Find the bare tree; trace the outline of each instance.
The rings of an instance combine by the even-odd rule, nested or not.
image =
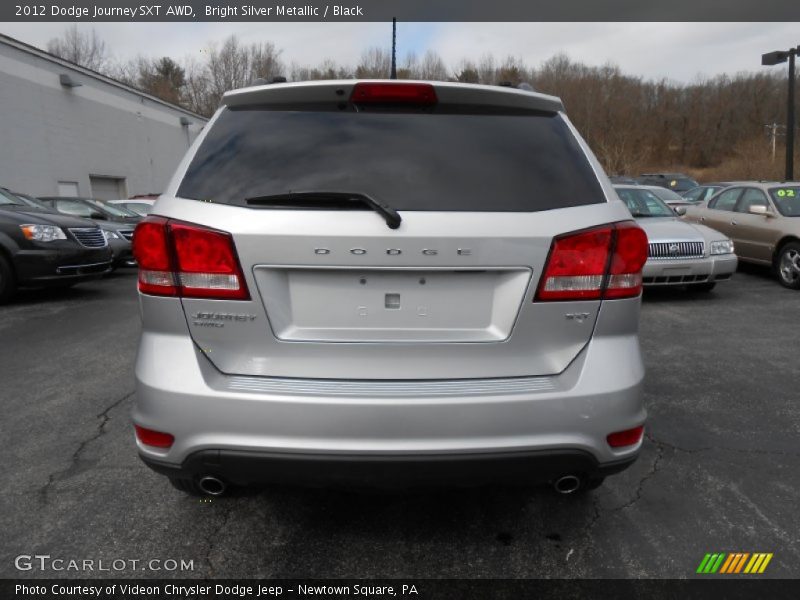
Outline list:
[[[205,76],[208,84],[209,103],[216,106],[226,91],[250,85],[255,79],[261,78],[268,79],[283,74],[283,65],[280,59],[281,52],[271,42],[255,43],[248,45],[241,44],[236,36],[233,35],[227,38],[220,49],[212,48],[209,53]]]
[[[324,60],[316,67],[302,66],[296,63],[292,63],[289,72],[290,76],[293,81],[305,81],[335,79],[346,79],[352,77],[351,70],[347,67],[338,65],[334,60],[328,58]]]
[[[398,79],[420,79],[420,70],[419,61],[416,53],[412,51],[406,54],[400,66],[397,71],[397,75]]]
[[[436,81],[446,81],[448,78],[448,70],[440,56],[432,50],[428,50],[423,57],[420,67],[420,79]]]
[[[50,39],[47,44],[47,49],[50,53],[77,64],[93,70],[102,72],[108,67],[109,57],[105,42],[99,37],[93,28],[90,33],[79,31],[78,26],[74,24],[65,30],[61,37]]]
[[[197,113],[207,116],[211,116],[216,109],[218,104],[218,99],[212,96],[211,89],[207,66],[198,62],[194,59],[190,59],[184,63],[184,67],[186,75],[186,84],[184,91],[185,105],[191,110]]]
[[[477,67],[473,62],[463,59],[455,71],[456,75],[456,79],[458,82],[476,84],[480,82],[480,74]]]
[[[391,55],[388,49],[377,47],[371,47],[362,53],[361,59],[356,68],[355,77],[360,79],[367,78],[386,78],[390,75],[391,61]]]
[[[492,84],[496,83],[496,65],[494,57],[490,54],[484,54],[479,61],[477,67],[479,82],[485,84]]]

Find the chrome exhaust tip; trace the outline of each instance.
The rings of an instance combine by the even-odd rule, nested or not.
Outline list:
[[[203,492],[211,496],[220,496],[224,494],[228,486],[221,480],[213,476],[204,476],[199,480],[198,485]]]
[[[561,494],[570,494],[580,489],[582,483],[580,478],[575,475],[566,475],[554,480],[553,487],[555,491]]]

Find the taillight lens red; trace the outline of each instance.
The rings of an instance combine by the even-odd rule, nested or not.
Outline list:
[[[135,431],[137,439],[144,445],[160,448],[170,448],[174,442],[174,436],[168,433],[161,432],[145,428],[135,424]]]
[[[170,222],[169,229],[175,250],[177,274],[181,295],[187,297],[223,298],[230,299],[248,299],[249,297],[230,234],[184,223]]]
[[[604,298],[620,298],[636,296],[642,291],[642,269],[647,259],[648,251],[648,241],[645,231],[631,221],[615,224],[616,239],[614,245],[614,250],[609,271],[609,278]]]
[[[553,242],[548,260],[542,276],[536,298],[539,301],[552,301],[636,297],[641,291],[642,283],[641,270],[647,258],[647,240],[645,232],[633,222],[621,222],[559,236]]]
[[[177,295],[177,287],[174,282],[171,254],[167,238],[167,219],[160,217],[148,217],[137,225],[133,240],[133,252],[139,267],[139,290],[144,293],[171,296]]]
[[[613,227],[605,227],[572,234],[555,239],[552,246],[548,263],[539,292],[539,300],[592,299],[600,297],[604,276],[608,263],[608,255],[613,231]]]
[[[375,104],[379,103],[394,104],[411,104],[425,106],[435,105],[438,100],[433,85],[423,83],[373,82],[365,82],[354,85],[349,101],[356,104]]]
[[[618,432],[612,433],[607,436],[607,442],[612,448],[616,448],[634,445],[639,443],[643,436],[644,426],[640,424],[640,426],[630,429]]]
[[[228,233],[193,224],[168,220],[162,217],[148,217],[136,227],[133,240],[133,253],[139,265],[139,291],[153,295],[191,297],[218,299],[249,299],[249,295],[233,242],[232,236]]]

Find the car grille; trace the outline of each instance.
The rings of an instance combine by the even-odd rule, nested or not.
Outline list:
[[[107,240],[100,228],[72,228],[68,229],[81,245],[88,248],[99,248],[107,246]]]
[[[704,242],[650,242],[648,258],[656,260],[682,259],[689,258],[702,258],[704,255]]]
[[[124,237],[124,238],[129,241],[133,239],[132,238],[134,234],[134,230],[119,230],[118,233]]]

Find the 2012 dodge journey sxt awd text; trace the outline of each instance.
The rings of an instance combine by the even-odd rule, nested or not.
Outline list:
[[[638,315],[647,241],[555,97],[509,88],[449,83],[378,81],[327,81],[253,87],[232,91],[194,144],[150,216],[137,227],[134,238],[143,326],[136,370],[137,392],[133,416],[141,459],[187,493],[222,494],[228,486],[287,481],[321,484],[384,485],[416,483],[551,482],[561,493],[591,488],[632,463],[640,450],[645,414],[641,392],[643,369],[638,341]]]

